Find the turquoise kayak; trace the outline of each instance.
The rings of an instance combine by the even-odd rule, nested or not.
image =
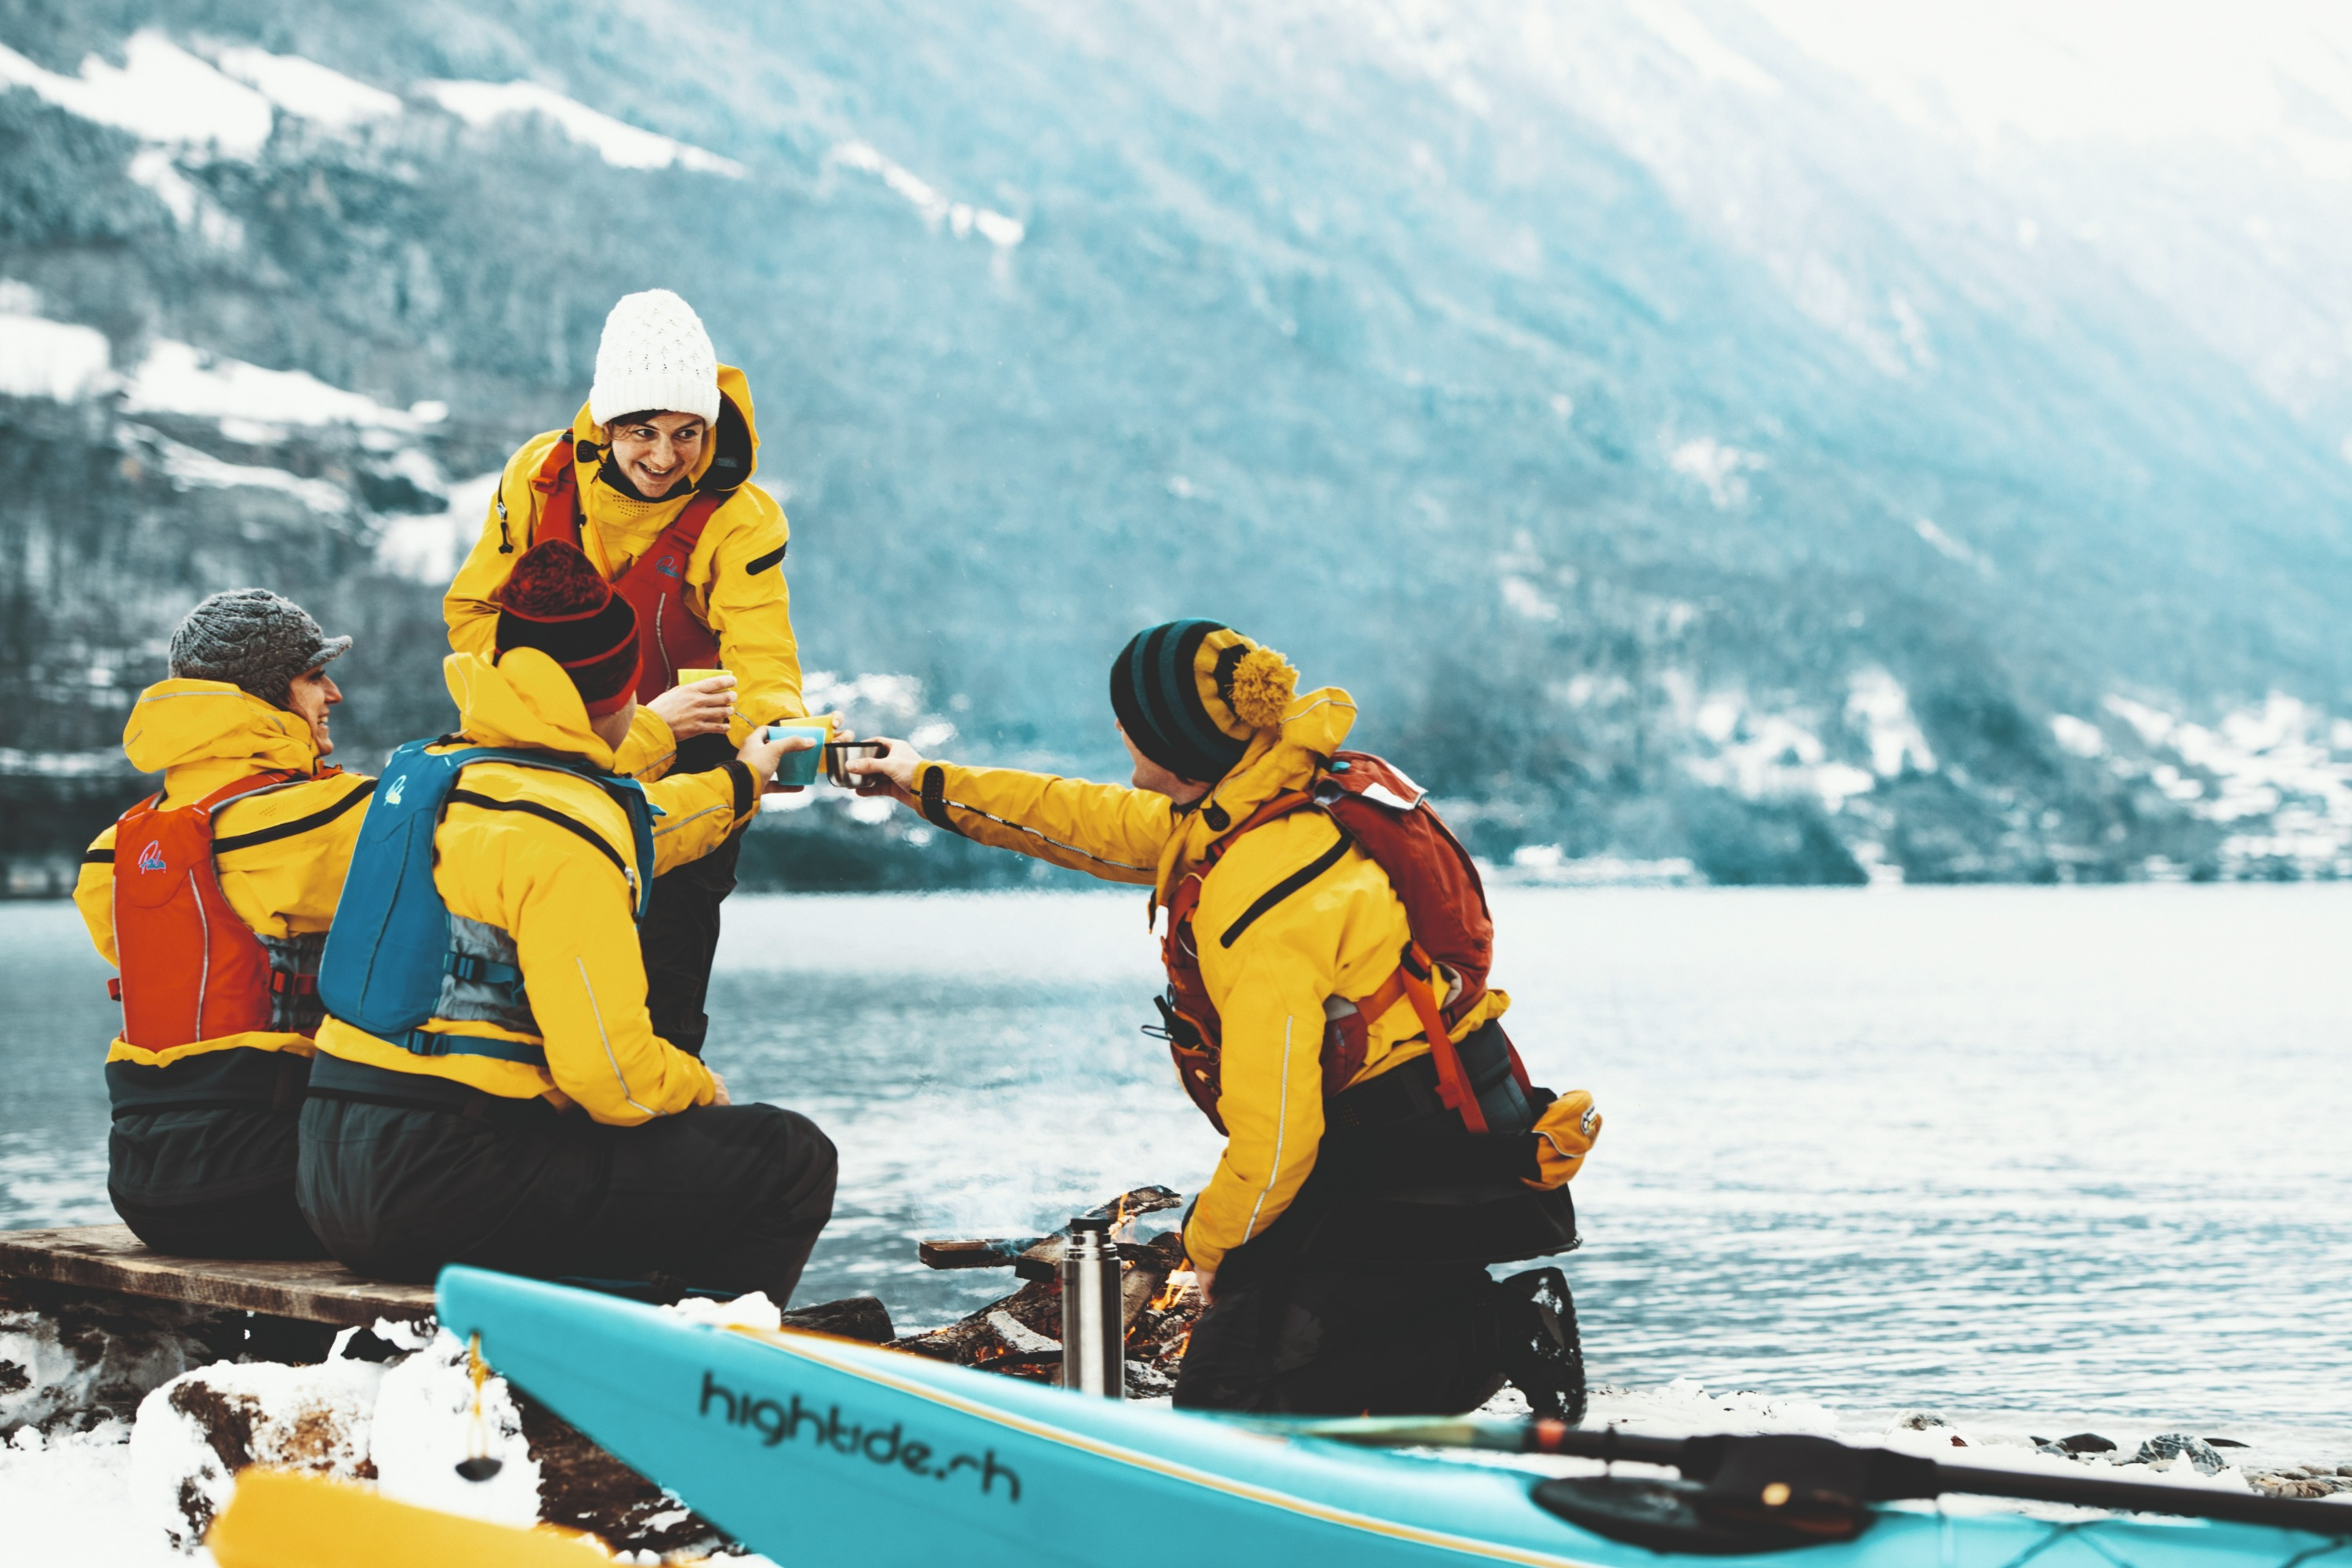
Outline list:
[[[1208,1559],[1219,1568],[1494,1563],[1654,1568],[1675,1557],[1594,1533],[1537,1504],[1527,1472],[1364,1447],[1161,1408],[1097,1399],[818,1334],[715,1328],[611,1297],[456,1267],[439,1279],[440,1321],[459,1337],[478,1333],[485,1362],[749,1547],[785,1564],[1130,1565],[1139,1558]],[[2111,1516],[2058,1525],[2021,1516],[1878,1510],[1864,1534],[1797,1552],[1817,1568],[2008,1568],[2030,1559],[2041,1568],[2273,1568],[2336,1552],[2352,1568],[2352,1541],[2257,1524]]]

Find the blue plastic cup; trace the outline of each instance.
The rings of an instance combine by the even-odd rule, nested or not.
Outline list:
[[[831,737],[832,725],[822,721],[793,721],[767,726],[766,738],[773,740],[804,736],[815,743],[810,749],[786,752],[781,759],[774,780],[777,784],[794,785],[814,785],[819,778],[824,745]]]

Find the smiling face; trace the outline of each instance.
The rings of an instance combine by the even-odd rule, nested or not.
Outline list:
[[[291,683],[285,707],[310,724],[319,757],[323,759],[335,749],[330,731],[331,709],[342,700],[340,689],[322,668],[298,678]]]
[[[635,414],[614,422],[605,429],[612,459],[642,497],[661,500],[687,479],[701,458],[709,436],[708,424],[698,416],[673,411]]]

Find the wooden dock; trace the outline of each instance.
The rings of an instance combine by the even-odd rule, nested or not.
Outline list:
[[[277,1345],[288,1332],[295,1336],[280,1359],[301,1359],[302,1324],[370,1327],[379,1319],[410,1322],[436,1312],[434,1287],[372,1280],[331,1261],[205,1260],[157,1253],[140,1242],[126,1226],[117,1225],[0,1231],[0,1296],[11,1282],[102,1296],[127,1297],[280,1321]],[[782,1316],[783,1324],[879,1343],[895,1337],[887,1307],[872,1296],[860,1296],[787,1310]]]
[[[189,1258],[154,1252],[139,1241],[126,1226],[114,1225],[0,1231],[0,1280],[20,1280],[342,1327],[372,1325],[379,1318],[407,1321],[433,1314],[436,1300],[430,1285],[389,1283],[366,1279],[331,1261],[256,1261]]]

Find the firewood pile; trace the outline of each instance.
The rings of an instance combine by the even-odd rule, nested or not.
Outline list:
[[[1062,1295],[1059,1273],[1068,1227],[1039,1237],[928,1241],[918,1244],[920,1259],[934,1268],[1010,1268],[1023,1280],[1018,1289],[942,1328],[889,1342],[891,1348],[1015,1377],[1057,1384],[1062,1372]],[[1089,1212],[1090,1216],[1112,1219],[1120,1252],[1127,1394],[1130,1398],[1165,1397],[1172,1392],[1186,1342],[1202,1306],[1181,1264],[1181,1237],[1173,1231],[1141,1241],[1134,1239],[1135,1220],[1181,1205],[1181,1195],[1165,1187],[1149,1186],[1129,1191]]]

